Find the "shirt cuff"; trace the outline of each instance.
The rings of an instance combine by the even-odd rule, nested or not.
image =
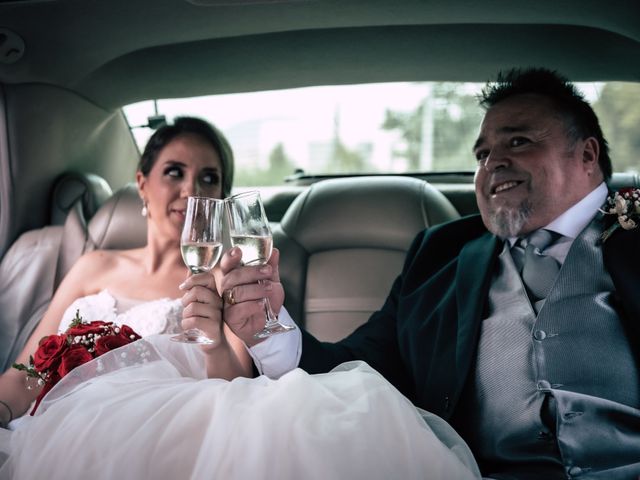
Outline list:
[[[300,360],[302,347],[302,335],[299,327],[287,332],[274,335],[259,343],[247,349],[261,375],[265,375],[270,378],[275,379],[294,369],[298,366]],[[283,306],[278,314],[278,318],[280,322],[286,325],[294,325],[296,324]]]

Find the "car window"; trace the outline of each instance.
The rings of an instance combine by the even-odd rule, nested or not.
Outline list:
[[[164,116],[169,120],[180,115],[196,115],[211,121],[225,132],[233,146],[238,167],[235,182],[236,186],[257,186],[280,185],[293,174],[323,175],[330,174],[397,173],[473,171],[476,166],[471,151],[483,114],[476,101],[483,83],[420,82],[311,87],[305,88],[176,99],[151,100],[126,106],[124,111],[141,150],[154,129],[148,127],[157,123]],[[640,145],[640,84],[611,82],[607,83],[579,83],[579,87],[601,118],[604,132],[610,143],[615,171],[637,171],[638,163],[634,155]]]

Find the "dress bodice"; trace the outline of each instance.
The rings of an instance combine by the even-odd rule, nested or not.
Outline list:
[[[156,300],[147,301],[115,297],[106,289],[98,293],[77,299],[69,306],[63,315],[58,329],[61,333],[66,330],[78,311],[81,317],[86,321],[100,320],[114,323],[118,325],[126,324],[143,337],[160,333],[175,333],[181,331],[180,322],[182,314],[182,307],[180,299],[161,298]]]

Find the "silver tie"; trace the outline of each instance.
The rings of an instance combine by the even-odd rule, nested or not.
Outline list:
[[[546,298],[554,283],[560,268],[559,263],[553,257],[545,255],[542,252],[552,243],[557,239],[558,235],[547,230],[541,229],[535,232],[525,239],[519,240],[514,246],[512,250],[515,263],[521,273],[523,281],[530,299],[537,312],[541,303],[537,303]]]

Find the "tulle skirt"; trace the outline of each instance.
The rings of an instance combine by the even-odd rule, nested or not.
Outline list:
[[[74,370],[46,396],[37,413],[14,432],[0,431],[0,461],[9,454],[0,471],[1,479],[168,479],[432,479],[448,480],[481,478],[467,444],[441,419],[416,408],[375,370],[361,362],[347,362],[327,374],[309,375],[298,368],[275,381],[263,376],[254,379],[238,378],[231,381],[206,378],[200,348],[168,341],[166,334],[147,338],[114,351]]]

